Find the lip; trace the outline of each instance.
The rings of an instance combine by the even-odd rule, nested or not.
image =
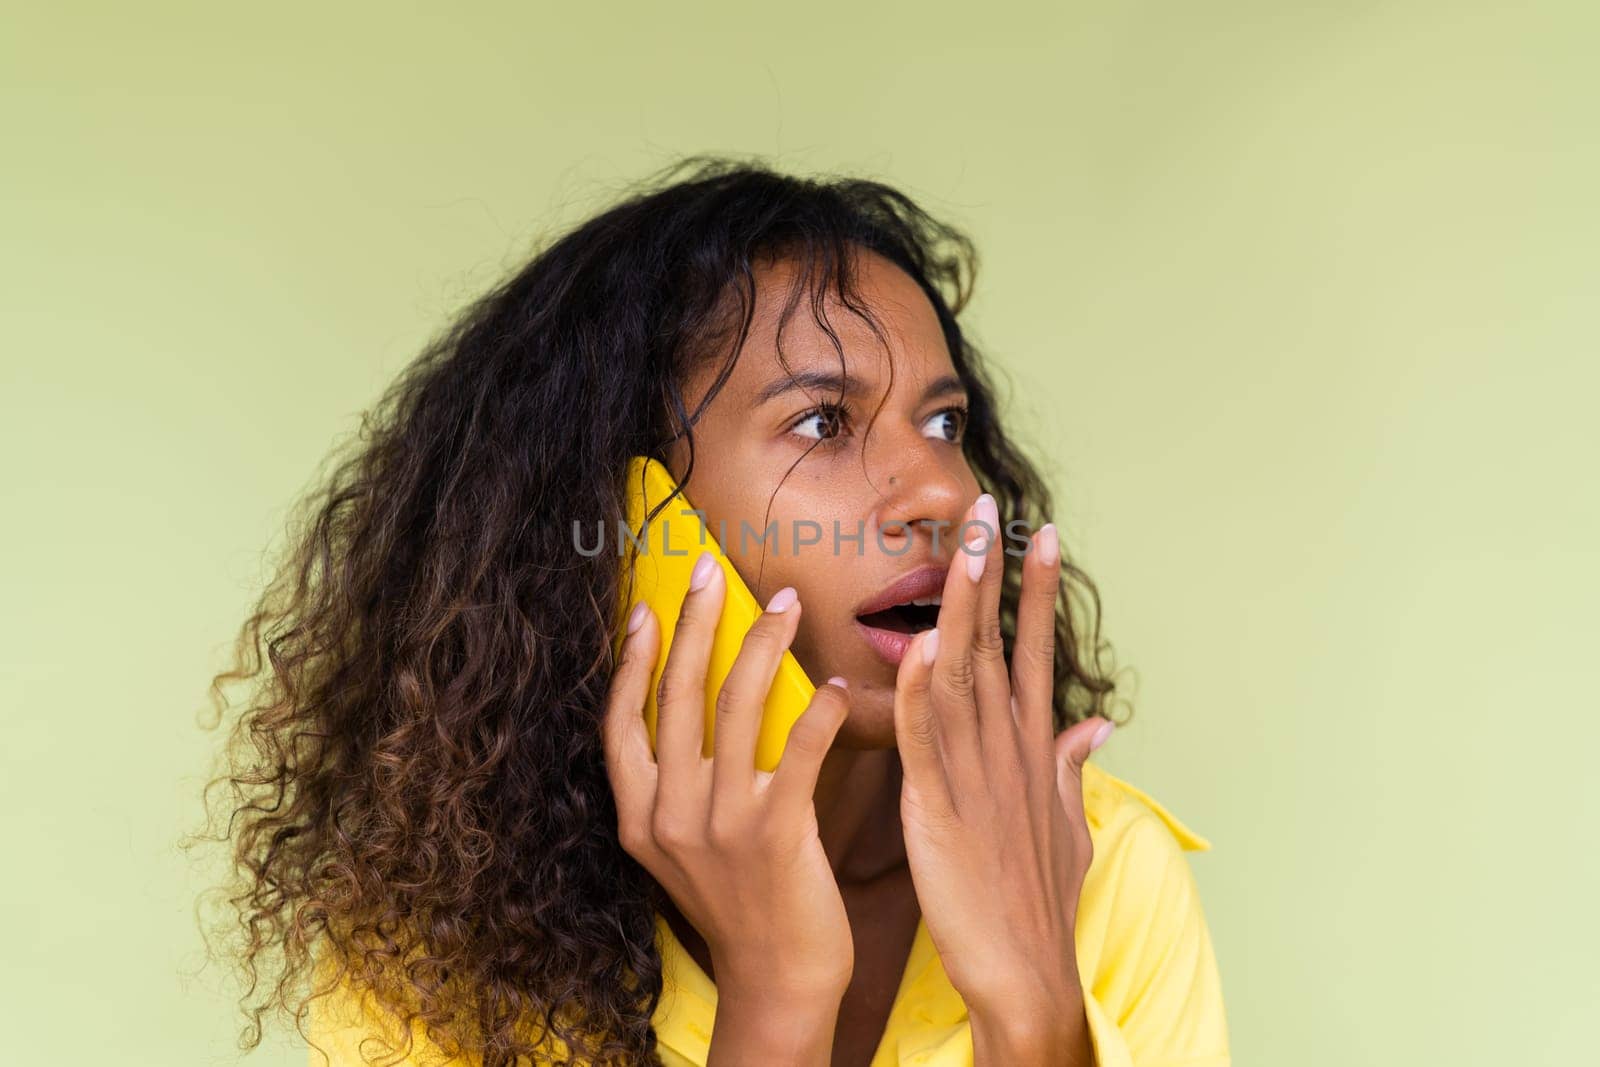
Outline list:
[[[941,593],[946,579],[948,568],[936,565],[927,565],[910,571],[853,609],[856,616],[873,613],[914,599],[925,598]]]
[[[880,657],[892,666],[899,666],[915,635],[895,632],[868,627],[857,620],[856,625],[859,631]]]
[[[898,666],[916,635],[866,626],[859,617],[919,598],[929,597],[942,592],[947,573],[946,567],[930,565],[909,572],[857,607],[854,621],[858,631],[880,657],[892,666]]]

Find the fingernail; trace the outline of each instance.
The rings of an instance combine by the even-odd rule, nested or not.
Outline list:
[[[767,605],[766,611],[770,613],[782,613],[788,610],[797,600],[796,590],[792,587],[784,587],[775,593]]]
[[[925,665],[932,665],[936,656],[939,640],[939,631],[937,627],[928,630],[922,644],[922,653]]]
[[[988,537],[980,536],[967,544],[963,549],[967,554],[966,566],[970,579],[976,582],[980,579],[984,571],[987,559]]]
[[[639,601],[632,610],[627,621],[626,632],[631,635],[641,626],[649,609],[645,601]]]
[[[709,552],[702,552],[692,571],[689,586],[691,591],[698,591],[707,584],[716,565],[715,557]]]
[[[1041,561],[1046,565],[1053,566],[1057,564],[1059,559],[1059,539],[1057,531],[1053,523],[1048,523],[1038,531],[1038,549]]]
[[[998,512],[996,500],[990,493],[984,493],[977,499],[974,518],[985,525],[990,536],[998,534],[999,530]]]
[[[1098,727],[1091,738],[1090,747],[1091,752],[1097,749],[1107,741],[1113,731],[1114,725],[1111,721],[1107,720]]]
[[[842,676],[833,676],[828,679],[828,683],[843,688],[848,688],[847,680]]]

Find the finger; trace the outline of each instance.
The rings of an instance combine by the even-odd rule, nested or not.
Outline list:
[[[969,559],[987,557],[969,555],[967,543],[979,535],[977,525],[971,525],[977,507],[974,503],[956,536],[955,547],[942,591],[937,626],[940,634],[929,686],[929,697],[946,771],[952,789],[971,788],[984,781],[982,750],[978,726],[976,675],[973,650],[974,621],[977,609],[978,585],[971,576]],[[911,655],[909,647],[901,667]]]
[[[1090,753],[1105,743],[1114,728],[1111,721],[1094,715],[1061,731],[1054,743],[1058,792],[1069,813],[1082,815],[1082,769]]]
[[[814,814],[814,793],[822,764],[849,712],[849,696],[844,678],[834,677],[816,690],[806,709],[789,730],[777,767],[771,773],[767,786],[769,800],[774,814],[780,817],[799,818],[809,811]]]
[[[940,730],[931,699],[933,664],[942,637],[938,627],[917,635],[906,650],[898,669],[894,702],[895,735],[905,781],[925,810],[936,816],[952,814],[954,807],[940,749]]]
[[[747,795],[755,773],[754,759],[765,705],[780,663],[795,636],[801,611],[794,588],[786,587],[777,592],[748,631],[718,695],[713,730],[713,798]]]
[[[704,745],[706,692],[706,677],[716,628],[724,601],[725,581],[722,569],[712,552],[703,552],[698,558],[670,642],[657,693],[658,716],[656,749],[663,796],[677,789],[681,781],[691,781],[699,773]]]
[[[1093,862],[1095,846],[1084,803],[1082,772],[1089,753],[1104,743],[1112,729],[1111,721],[1098,717],[1090,717],[1062,731],[1055,741],[1057,791],[1072,840],[1072,856],[1075,870],[1086,875]]]
[[[1034,536],[1022,562],[1022,579],[1012,657],[1011,687],[1016,700],[1017,725],[1024,751],[1048,756],[1053,732],[1054,677],[1056,606],[1059,593],[1059,538],[1054,524],[1046,524]]]
[[[993,495],[984,492],[975,502],[973,520],[974,539],[964,549],[968,554],[964,562],[970,579],[977,584],[972,637],[972,658],[980,740],[986,755],[1014,757],[1017,747],[1016,725],[1010,709],[1011,693],[999,612],[1006,559],[997,505]]]
[[[642,712],[659,650],[659,625],[648,605],[640,602],[629,616],[630,628],[621,646],[621,659],[611,679],[602,726],[602,741],[606,764],[618,814],[619,835],[624,842],[640,843],[646,835],[655,795],[657,768]]]

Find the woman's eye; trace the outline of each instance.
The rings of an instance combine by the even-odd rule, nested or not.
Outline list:
[[[814,439],[828,439],[843,432],[844,419],[842,410],[829,404],[817,408],[801,417],[790,429],[799,436]]]
[[[925,435],[936,436],[950,443],[959,442],[964,429],[966,413],[964,409],[957,407],[951,407],[936,413],[926,422],[924,427]]]

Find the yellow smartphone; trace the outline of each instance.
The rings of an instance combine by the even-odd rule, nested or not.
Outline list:
[[[745,634],[763,610],[715,537],[681,492],[665,466],[656,460],[637,455],[630,460],[627,475],[627,520],[633,541],[621,540],[615,547],[623,563],[621,620],[625,620],[637,602],[647,602],[661,625],[662,639],[644,710],[650,742],[654,751],[658,711],[656,693],[695,561],[703,551],[712,552],[723,570],[726,592],[709,659],[706,682],[703,756],[712,757],[717,696],[736,658]],[[785,651],[766,700],[754,760],[757,768],[768,771],[776,769],[790,730],[809,704],[816,689],[790,651]],[[672,501],[646,522],[646,517],[662,500]],[[625,632],[619,625],[615,645],[619,649]],[[633,576],[631,595],[627,575],[631,565]]]

